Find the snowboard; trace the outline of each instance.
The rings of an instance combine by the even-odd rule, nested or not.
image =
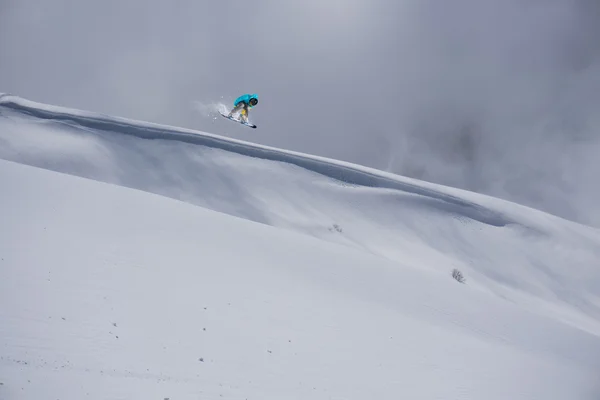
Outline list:
[[[258,127],[254,124],[248,122],[248,123],[242,121],[233,117],[234,116],[230,117],[229,116],[220,112],[219,113],[225,118],[234,121],[246,126],[253,128],[257,128]]]

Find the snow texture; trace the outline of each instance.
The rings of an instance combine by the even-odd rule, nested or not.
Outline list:
[[[200,132],[40,104],[7,94],[0,97],[0,222],[0,399],[107,399],[283,399],[597,399],[600,395],[600,231],[529,208],[486,196],[432,184],[334,160],[277,149]],[[451,278],[455,268],[465,276],[464,285]]]

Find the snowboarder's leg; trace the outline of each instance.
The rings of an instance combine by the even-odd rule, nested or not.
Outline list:
[[[243,109],[245,104],[242,102],[240,102],[229,112],[228,117],[232,117],[234,115],[232,114],[238,113]]]
[[[243,106],[240,116],[240,120],[243,122],[248,123],[248,106],[246,103],[243,103],[242,102]]]

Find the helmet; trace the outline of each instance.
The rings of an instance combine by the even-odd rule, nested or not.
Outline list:
[[[257,99],[256,95],[252,95],[254,96],[250,98],[249,103],[250,105],[254,107],[255,106],[258,104],[258,97]]]

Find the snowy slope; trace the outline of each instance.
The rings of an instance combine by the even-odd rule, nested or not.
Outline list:
[[[531,314],[498,298],[472,290],[449,279],[344,246],[236,218],[158,196],[2,161],[0,165],[0,186],[5,190],[0,209],[1,215],[0,324],[0,399],[149,399],[368,399],[509,399],[593,399],[599,392],[597,373],[600,368],[600,338],[550,319]]]
[[[0,163],[1,207],[0,254],[2,258],[0,312],[0,383],[0,394],[35,399],[41,393],[58,393],[60,398],[164,398],[332,398],[336,399],[395,398],[526,399],[598,398],[598,377],[600,354],[600,232],[538,211],[489,197],[406,178],[342,162],[252,144],[204,133],[34,103],[14,96],[0,95],[0,158],[11,162]],[[458,268],[468,277],[464,286],[449,278],[451,269]],[[109,185],[18,165],[24,164],[113,184]]]
[[[494,198],[406,178],[342,162],[270,148],[199,132],[117,118],[36,103],[4,94],[0,99],[0,158],[152,192],[250,220],[305,233],[326,240],[345,244],[394,260],[418,266],[445,275],[457,267],[467,276],[471,287],[487,291],[594,332],[600,333],[600,231],[572,223],[538,211]]]

